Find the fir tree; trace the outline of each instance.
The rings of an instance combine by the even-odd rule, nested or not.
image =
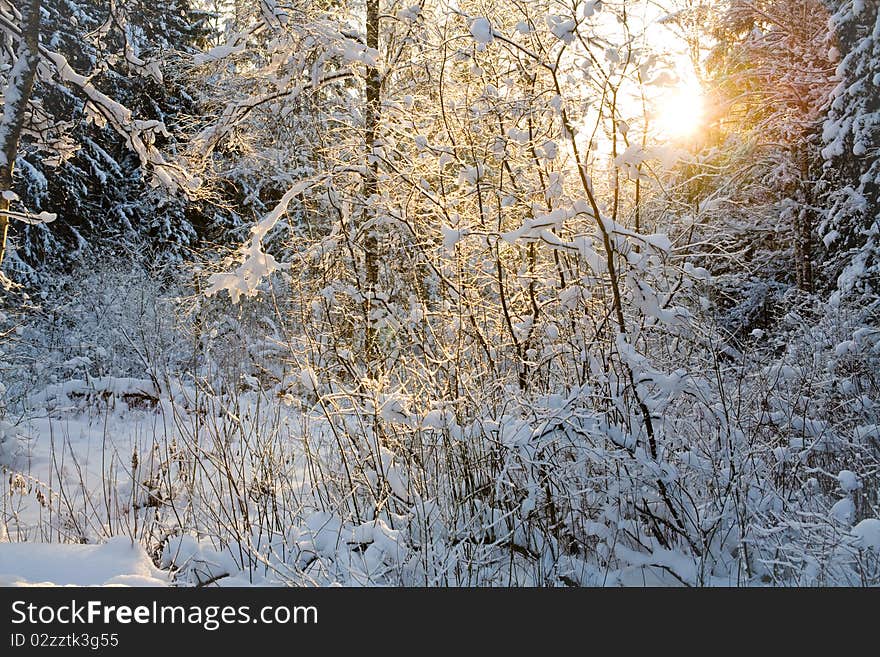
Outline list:
[[[880,147],[880,13],[878,3],[861,0],[845,0],[837,5],[830,24],[838,41],[829,54],[840,61],[837,68],[838,81],[823,130],[826,192],[825,196],[826,216],[819,229],[830,256],[826,266],[826,276],[836,288],[835,299],[851,295],[868,297],[870,307],[876,307],[880,283],[880,160],[878,154]]]

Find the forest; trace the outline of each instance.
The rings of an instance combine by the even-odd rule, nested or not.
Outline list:
[[[0,585],[550,587],[636,586],[749,587],[880,586],[880,0],[0,0]]]

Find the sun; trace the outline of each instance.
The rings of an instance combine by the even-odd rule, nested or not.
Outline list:
[[[698,133],[705,123],[705,99],[703,93],[697,83],[683,83],[667,88],[654,100],[654,127],[660,136],[672,141],[681,141],[691,139]]]

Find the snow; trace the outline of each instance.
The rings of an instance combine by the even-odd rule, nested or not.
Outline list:
[[[185,169],[170,162],[153,146],[156,134],[168,134],[162,122],[155,121],[141,122],[135,120],[132,111],[96,88],[87,77],[76,72],[62,54],[55,52],[45,52],[46,57],[52,62],[58,75],[63,82],[80,90],[88,99],[86,109],[92,112],[93,117],[108,122],[115,132],[125,139],[127,145],[138,157],[143,166],[151,168],[155,185],[161,185],[172,191],[192,192],[200,183],[197,177],[190,175]]]
[[[668,568],[677,576],[683,585],[693,585],[697,580],[697,566],[693,559],[684,554],[656,546],[650,554],[637,552],[619,544],[614,547],[615,555],[631,564],[630,568],[624,570],[622,574],[627,580],[635,570],[639,572],[639,577],[643,577],[646,573],[642,572],[647,568],[658,584],[664,581],[657,573],[650,571],[656,566]],[[638,580],[632,583],[638,585]]]
[[[836,230],[831,230],[822,237],[822,241],[826,248],[830,247],[840,236],[840,233]]]
[[[29,449],[27,436],[14,425],[1,419],[0,421],[0,469],[4,466],[15,469],[24,468],[27,464]]]
[[[17,218],[27,224],[34,225],[54,222],[57,218],[57,214],[46,211],[42,211],[35,215],[24,215]]]
[[[212,583],[221,586],[243,586],[248,585],[247,580],[238,577],[239,568],[229,553],[217,551],[208,540],[201,540],[194,536],[188,534],[180,536],[172,536],[165,545],[160,564],[163,568],[169,569],[173,567],[178,570],[184,572],[198,584]]]
[[[880,519],[874,518],[870,518],[861,521],[851,529],[851,533],[856,537],[861,548],[872,550],[880,555]]]
[[[229,551],[218,551],[211,541],[174,533],[162,542],[164,553],[156,568],[137,539],[133,543],[126,532],[134,531],[154,513],[150,500],[155,482],[158,450],[177,450],[179,422],[187,422],[188,410],[194,404],[195,392],[172,380],[168,386],[176,401],[145,379],[98,377],[55,384],[30,397],[34,410],[17,427],[0,419],[0,466],[4,471],[4,514],[0,515],[0,585],[111,585],[152,586],[167,585],[172,581],[171,566],[183,571],[176,576],[182,584],[197,583],[222,573],[222,585],[251,585],[263,580],[240,576],[241,564],[236,564]],[[161,394],[157,404],[123,403],[129,394],[153,395]],[[106,524],[106,513],[113,513],[112,531]],[[219,409],[221,423],[230,420],[227,412]],[[58,519],[48,530],[47,518]],[[185,493],[176,500],[186,504]],[[101,513],[94,512],[94,503],[101,507]],[[126,533],[108,539],[111,533]],[[205,413],[201,406],[193,412]]]
[[[194,58],[194,64],[201,65],[210,62],[219,60],[244,51],[246,46],[246,42],[242,41],[238,43],[220,45],[212,48],[205,53],[198,54]]]
[[[502,234],[501,236],[506,242],[512,243],[520,239],[532,240],[542,238],[552,243],[556,239],[548,229],[561,229],[565,220],[574,214],[569,210],[560,208],[547,213],[542,213],[530,218],[526,219],[520,228]]]
[[[16,138],[12,130],[18,116],[22,109],[22,104],[27,102],[26,80],[30,66],[30,50],[26,40],[21,39],[16,52],[16,60],[8,76],[8,82],[3,99],[3,114],[0,123],[0,167],[7,164],[8,141]],[[34,72],[30,70],[31,78]]]
[[[685,273],[686,273],[694,279],[700,281],[709,283],[712,279],[712,276],[708,270],[702,267],[696,267],[689,263],[685,263],[684,268]]]
[[[828,305],[818,284],[812,295],[798,294],[789,271],[790,217],[777,214],[775,167],[793,140],[768,133],[662,147],[651,145],[653,120],[638,109],[638,71],[649,99],[690,76],[657,41],[650,56],[626,26],[595,2],[505,5],[505,15],[468,15],[454,3],[424,10],[411,0],[388,7],[389,28],[400,27],[399,53],[365,48],[363,28],[335,10],[286,16],[270,1],[241,20],[224,45],[167,60],[203,117],[161,106],[144,121],[128,110],[144,105],[88,69],[88,57],[47,53],[39,75],[83,106],[89,134],[110,136],[109,152],[81,140],[82,186],[69,197],[86,208],[109,206],[122,231],[142,219],[162,235],[182,217],[216,213],[229,232],[207,232],[220,247],[191,243],[208,272],[162,258],[162,274],[142,276],[114,297],[136,309],[123,321],[94,301],[79,272],[62,276],[0,322],[0,583],[240,585],[824,585],[880,582],[876,497],[879,436],[874,380],[880,348],[870,284],[878,259],[858,241],[878,238],[873,193],[877,116],[812,108],[807,119],[827,132],[826,152],[848,159],[816,188],[817,232],[816,271],[868,297],[865,303]],[[880,81],[876,66],[856,67],[851,42],[823,39],[813,54],[830,76],[839,58],[840,87],[830,101],[839,111]],[[43,155],[32,131],[16,183],[24,219],[47,221],[64,167],[47,181],[25,161]],[[364,66],[379,66],[386,93],[374,153],[364,153]],[[80,235],[72,201],[64,230],[44,226],[15,233],[7,271],[19,274],[15,250],[61,234]],[[111,186],[139,163],[165,184],[145,202]],[[166,197],[203,177],[210,182],[198,208]],[[772,137],[771,165],[740,147]],[[378,238],[378,287],[365,266],[371,236]],[[835,211],[821,191],[849,176]],[[378,166],[378,187],[366,199],[364,181],[370,162]],[[610,110],[607,93],[624,76],[620,106]],[[124,54],[136,70],[148,67],[141,47]],[[82,270],[95,270],[97,255],[81,249]],[[125,144],[139,156],[114,161]],[[441,105],[430,81],[443,81]]]
[[[680,80],[678,75],[672,70],[665,69],[657,72],[655,75],[645,82],[646,85],[667,86],[673,86],[679,83]]]
[[[224,291],[228,292],[233,303],[237,304],[242,297],[252,297],[257,294],[260,283],[274,272],[289,267],[280,263],[271,255],[263,251],[263,240],[269,232],[286,212],[292,200],[316,183],[311,180],[303,180],[291,187],[281,198],[273,209],[259,222],[252,227],[252,240],[240,249],[241,263],[233,272],[216,273],[209,276],[209,286],[205,293],[209,297]]]
[[[475,185],[486,177],[486,169],[484,165],[479,163],[475,166],[469,166],[463,167],[459,173],[459,182],[471,185]]]
[[[84,397],[98,395],[109,395],[120,398],[126,395],[143,395],[155,398],[159,396],[159,391],[151,380],[126,377],[91,377],[87,379],[70,379],[61,384],[50,385],[31,397],[31,403],[43,405],[56,404],[70,404],[73,397]]]
[[[860,489],[862,485],[860,480],[856,474],[849,470],[841,470],[838,474],[837,478],[841,489],[846,493],[850,493]]]
[[[126,586],[149,587],[167,586],[170,582],[170,576],[155,567],[140,544],[120,535],[100,545],[54,544],[23,542],[18,543],[0,542],[0,586]]]
[[[300,381],[304,388],[310,392],[314,392],[318,390],[318,384],[316,375],[313,369],[309,367],[306,367],[302,369],[300,376]]]
[[[421,429],[435,429],[440,430],[445,426],[446,421],[444,412],[438,409],[435,409],[428,412],[423,419],[421,423]]]
[[[478,44],[485,45],[491,43],[494,39],[492,26],[488,19],[484,17],[474,19],[470,26],[470,34]]]
[[[449,254],[453,253],[457,243],[470,234],[470,230],[465,228],[457,229],[444,225],[441,228],[441,233],[443,240],[443,247]]]
[[[851,498],[847,497],[840,500],[833,505],[830,511],[831,517],[836,521],[843,524],[849,524],[853,519],[855,512],[855,505]]]
[[[415,22],[422,13],[422,8],[418,5],[413,5],[405,9],[398,11],[396,16],[399,20],[407,22]]]
[[[646,173],[641,172],[640,165],[649,157],[649,153],[638,144],[633,144],[629,146],[615,159],[614,164],[625,173],[630,180],[643,179],[649,179]]]
[[[577,24],[574,18],[556,15],[548,15],[546,19],[549,30],[557,39],[562,40],[565,44],[569,44],[574,41]]]

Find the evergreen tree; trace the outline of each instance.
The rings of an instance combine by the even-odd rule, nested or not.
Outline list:
[[[782,242],[776,248],[789,251],[787,272],[791,272],[798,287],[811,292],[814,288],[816,208],[815,185],[820,126],[833,82],[833,65],[828,60],[828,13],[819,0],[770,0],[759,2],[730,0],[719,14],[715,29],[717,43],[707,63],[722,106],[724,130],[727,134],[726,152],[742,147],[747,160],[739,164],[750,167],[753,162],[760,161],[742,192],[750,197],[749,214],[762,205],[765,213],[760,225],[751,227],[746,239],[753,240],[769,226],[776,225],[782,229]]]
[[[858,0],[844,0],[838,4],[830,22],[838,43],[832,47],[831,56],[840,60],[837,69],[838,81],[823,130],[826,192],[825,196],[826,216],[819,229],[830,256],[826,266],[825,276],[837,288],[835,298],[851,295],[868,297],[869,308],[875,308],[880,287],[880,177],[880,29],[880,9],[877,2]]]
[[[204,226],[197,209],[163,192],[154,192],[143,174],[141,157],[99,106],[69,87],[57,73],[37,80],[17,162],[17,173],[14,188],[27,210],[56,212],[58,220],[52,224],[13,224],[9,266],[21,280],[38,281],[41,272],[70,265],[90,249],[118,251],[147,237],[157,251],[169,251],[194,243]],[[44,0],[40,37],[43,47],[63,55],[75,73],[85,76],[96,89],[131,111],[137,127],[153,130],[148,145],[174,151],[170,138],[178,118],[194,112],[194,101],[176,73],[176,61],[193,52],[206,38],[204,15],[190,9],[190,0],[103,2],[96,0]]]

